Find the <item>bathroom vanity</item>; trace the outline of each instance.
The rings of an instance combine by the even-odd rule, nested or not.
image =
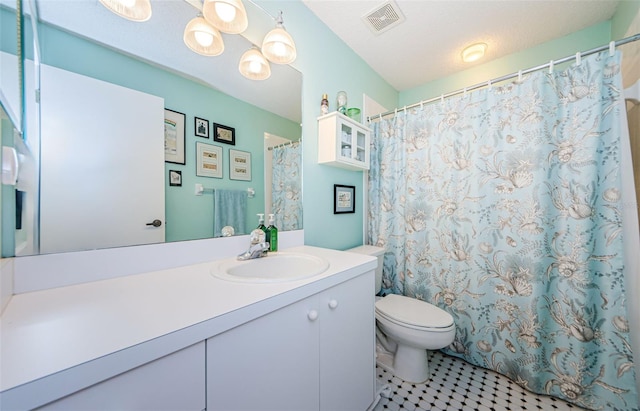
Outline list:
[[[278,282],[227,281],[212,274],[220,267],[217,261],[15,295],[2,316],[2,351],[0,403],[3,410],[42,408],[46,410],[65,409],[244,410],[248,409],[309,410],[365,410],[374,400],[375,372],[374,270],[377,263],[373,257],[306,246],[286,250],[326,260],[330,264],[324,272],[308,277]]]

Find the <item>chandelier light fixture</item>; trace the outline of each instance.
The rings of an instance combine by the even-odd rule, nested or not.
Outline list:
[[[270,61],[277,64],[291,64],[295,59],[297,54],[295,44],[290,34],[285,29],[283,24],[282,11],[280,11],[278,16],[276,19],[276,27],[267,34],[263,39],[262,50],[263,55]]]
[[[204,0],[202,8],[204,18],[213,26],[222,32],[232,34],[238,34],[243,32],[248,26],[248,21],[246,11],[241,0]]]
[[[487,44],[483,43],[476,43],[467,47],[462,51],[461,55],[464,62],[473,62],[478,60],[483,57],[485,53],[487,48]]]
[[[120,16],[131,21],[142,22],[149,20],[152,14],[150,0],[99,0],[107,9]]]
[[[186,46],[195,53],[205,56],[218,56],[224,52],[224,44],[221,32],[231,34],[241,34],[248,26],[248,20],[246,11],[242,0],[204,0],[201,7],[192,0],[184,0],[202,12],[188,22],[184,30],[183,39]],[[252,80],[267,80],[271,75],[270,61],[276,64],[291,64],[296,58],[297,53],[295,44],[291,36],[285,29],[283,23],[282,10],[275,19],[276,27],[267,33],[263,40],[261,49],[254,45],[242,55],[238,66],[241,74],[245,77]],[[129,20],[142,22],[150,19],[152,13],[150,0],[98,0],[104,6],[114,13]]]
[[[269,63],[257,47],[254,46],[243,54],[240,60],[239,67],[240,73],[245,77],[252,80],[264,80],[270,77],[271,71]]]
[[[190,21],[185,28],[183,39],[186,45],[194,52],[205,56],[216,56],[221,54],[224,50],[224,45],[222,37],[219,31],[205,20],[201,14]]]

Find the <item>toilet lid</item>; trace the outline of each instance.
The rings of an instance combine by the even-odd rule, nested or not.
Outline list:
[[[393,321],[399,322],[417,327],[430,328],[446,328],[453,325],[453,317],[445,311],[427,302],[404,296],[391,294],[375,302],[375,308],[378,313]]]

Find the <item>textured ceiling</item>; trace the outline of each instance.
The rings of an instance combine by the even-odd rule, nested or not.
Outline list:
[[[446,1],[426,0],[394,0],[406,20],[376,36],[363,21],[362,17],[383,4],[387,0],[303,0],[304,4],[380,75],[398,91],[410,89],[428,82],[489,61],[566,35],[610,19],[614,13],[619,1],[607,0],[450,0]],[[485,58],[475,63],[463,63],[459,55],[464,47],[474,42],[483,42],[489,44]]]

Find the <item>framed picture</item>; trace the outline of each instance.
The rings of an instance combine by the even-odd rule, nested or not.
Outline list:
[[[213,137],[214,141],[231,145],[235,145],[235,129],[230,127],[225,126],[220,124],[214,123],[213,128],[214,128],[213,133]]]
[[[180,164],[185,164],[185,114],[165,108],[164,133],[165,162]]]
[[[169,170],[169,180],[170,186],[182,186],[182,180],[181,171],[175,170]]]
[[[334,184],[334,214],[351,213],[355,213],[355,186],[350,186]]]
[[[235,180],[251,181],[252,178],[251,173],[251,153],[243,151],[231,149],[229,151],[230,179]]]
[[[206,177],[223,178],[223,173],[222,168],[223,164],[222,153],[222,147],[198,142],[196,144],[196,175],[199,176]]]
[[[205,138],[209,138],[209,121],[201,118],[195,117],[195,122],[194,126],[195,134],[196,136]]]

